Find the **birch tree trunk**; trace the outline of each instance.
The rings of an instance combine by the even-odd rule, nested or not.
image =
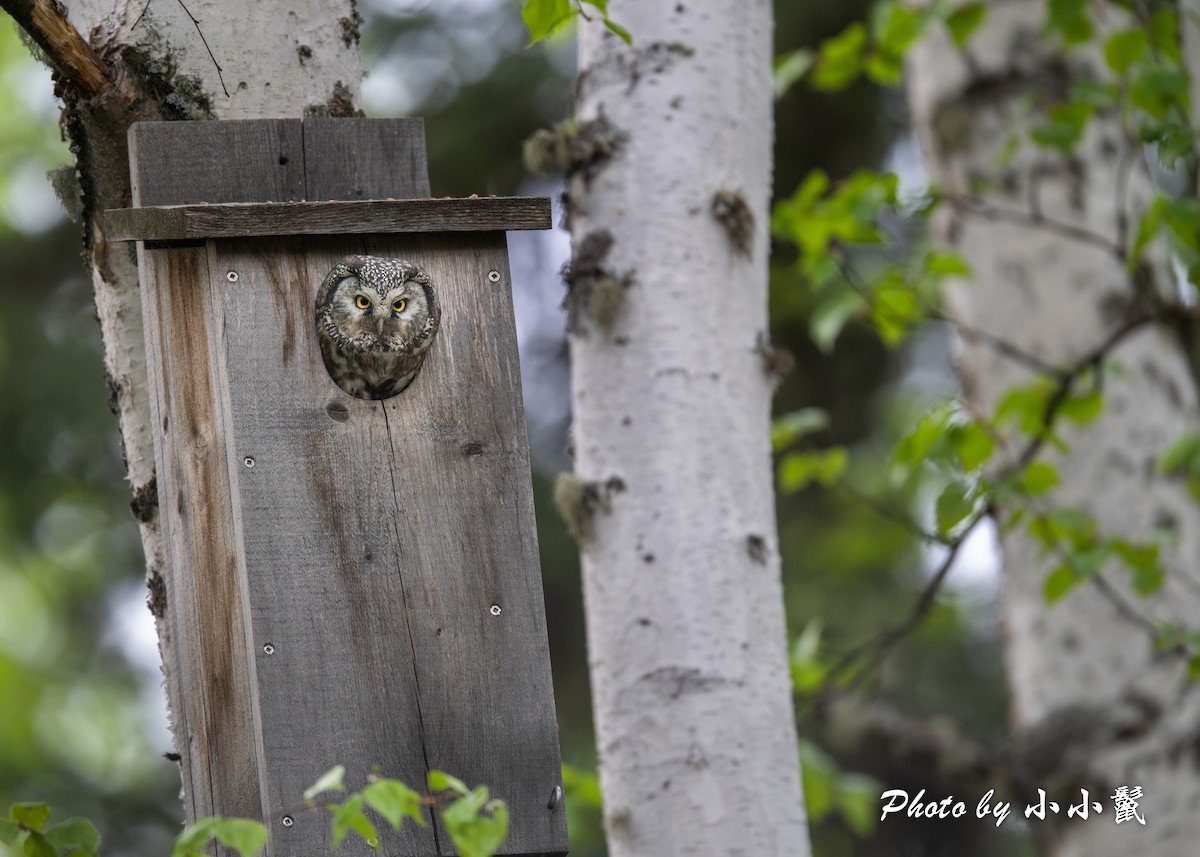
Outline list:
[[[634,34],[632,49],[595,22],[581,22],[578,127],[573,139],[568,214],[574,241],[567,300],[573,370],[575,476],[559,480],[558,499],[581,542],[591,679],[609,848],[612,855],[804,855],[808,853],[787,662],[769,440],[772,380],[764,363],[772,125],[770,0],[700,4],[612,1],[609,14]]]
[[[183,709],[175,668],[176,655],[162,612],[168,593],[161,570],[163,560],[136,257],[133,244],[108,244],[101,220],[105,209],[131,206],[126,133],[133,121],[167,119],[230,119],[355,113],[359,104],[358,17],[353,0],[309,0],[244,4],[199,0],[97,0],[75,0],[65,7],[50,0],[0,0],[0,4],[41,49],[56,74],[56,85],[65,102],[63,122],[76,156],[84,210],[84,246],[91,271],[104,347],[110,406],[117,416],[133,497],[131,507],[139,523],[147,565],[148,603],[156,618],[170,711]],[[186,746],[187,738],[171,725],[177,751]]]
[[[1065,808],[1079,802],[1081,786],[1105,806],[1103,815],[1086,823],[1033,822],[1033,830],[1055,855],[1184,854],[1200,839],[1200,779],[1194,750],[1200,734],[1200,692],[1186,682],[1183,660],[1154,651],[1151,632],[1136,618],[1194,629],[1200,624],[1200,509],[1180,483],[1157,475],[1156,460],[1169,443],[1198,424],[1197,389],[1185,348],[1169,326],[1152,322],[1123,337],[1110,355],[1124,370],[1104,373],[1104,415],[1087,429],[1065,432],[1069,454],[1045,453],[1060,469],[1062,482],[1045,503],[1048,508],[1079,508],[1095,516],[1102,534],[1148,540],[1157,528],[1170,530],[1175,538],[1163,548],[1166,586],[1150,600],[1135,596],[1126,572],[1111,562],[1100,574],[1100,585],[1081,585],[1052,606],[1042,594],[1047,575],[1063,559],[1046,555],[1020,527],[1003,538],[1004,566],[1003,608],[1013,718],[1031,800],[1040,786]],[[1128,214],[1142,209],[1151,191],[1140,148],[1131,149],[1114,114],[1096,115],[1075,157],[1069,159],[1025,144],[1002,170],[996,164],[1007,139],[1046,121],[1044,107],[1064,98],[1071,82],[1102,77],[1098,50],[1049,55],[1043,33],[1045,0],[989,4],[987,22],[963,58],[942,32],[933,34],[912,56],[909,79],[912,115],[935,184],[953,196],[971,193],[976,178],[993,179],[980,204],[944,211],[939,232],[973,267],[976,277],[950,294],[952,315],[1055,365],[1068,365],[1104,343],[1159,296],[1173,300],[1174,282],[1165,259],[1151,260],[1141,277],[1128,276],[1115,248],[1128,245]],[[969,401],[989,414],[1007,389],[1033,381],[1030,371],[984,345],[963,343],[958,366]],[[1114,825],[1112,793],[1120,785],[1142,786],[1144,827],[1135,821]],[[1105,3],[1101,26],[1118,24],[1116,7]],[[1052,224],[1022,222],[1037,212]],[[1082,229],[1105,240],[1079,240]],[[1017,216],[996,218],[1000,208]]]

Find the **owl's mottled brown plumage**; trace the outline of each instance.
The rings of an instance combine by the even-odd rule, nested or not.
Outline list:
[[[385,399],[399,394],[413,381],[440,325],[440,308],[428,276],[416,265],[408,261],[368,256],[350,256],[335,265],[322,284],[316,299],[316,326],[320,349],[331,378],[345,391],[359,398]]]

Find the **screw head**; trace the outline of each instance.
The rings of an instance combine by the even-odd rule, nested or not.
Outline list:
[[[254,458],[248,456],[243,459],[244,466],[250,468],[254,468],[256,463]]]
[[[488,274],[488,280],[493,283],[499,282],[501,278],[500,273],[496,270],[491,270]]]
[[[264,653],[268,655],[272,655],[275,651],[274,645],[268,643],[263,646]]]
[[[289,827],[293,826],[294,822],[291,816],[284,815],[282,819],[282,823],[284,827]]]
[[[494,616],[499,616],[502,612],[501,606],[497,604],[492,604],[489,610],[490,614]]]
[[[231,283],[237,283],[239,280],[239,274],[235,271],[231,270],[226,273],[227,280]]]

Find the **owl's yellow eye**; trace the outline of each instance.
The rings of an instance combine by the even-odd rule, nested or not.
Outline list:
[[[363,310],[369,309],[372,305],[370,300],[365,295],[358,295],[355,300],[356,307]]]
[[[393,303],[392,308],[394,312],[398,314],[403,312],[407,302],[403,299],[398,299]]]

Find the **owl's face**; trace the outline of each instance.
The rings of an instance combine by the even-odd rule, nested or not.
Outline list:
[[[439,314],[428,278],[417,266],[403,261],[370,257],[350,257],[334,267],[327,277],[318,297],[318,327],[339,349],[351,351],[419,354],[427,349],[437,328]]]

